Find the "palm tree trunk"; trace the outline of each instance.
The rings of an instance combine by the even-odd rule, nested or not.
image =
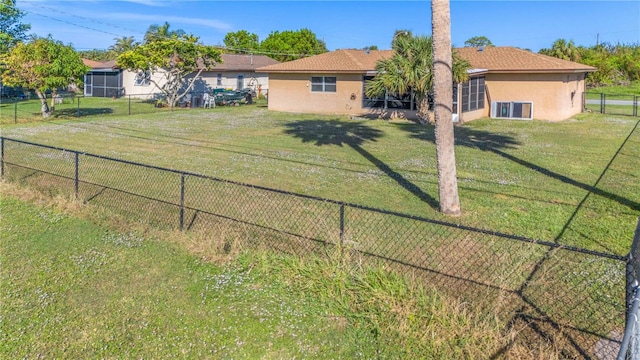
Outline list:
[[[451,34],[450,29],[450,7],[449,0],[432,0],[432,20],[434,75],[435,129],[436,148],[440,211],[450,215],[457,215],[461,213],[458,191],[454,146],[454,133],[452,117],[452,89],[453,85],[452,62]]]

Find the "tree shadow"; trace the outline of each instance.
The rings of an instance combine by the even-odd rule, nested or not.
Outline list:
[[[461,146],[490,152],[551,178],[587,191],[587,193],[576,207],[571,215],[555,238],[554,243],[558,244],[565,233],[591,194],[602,196],[628,207],[634,211],[640,211],[640,204],[619,195],[598,188],[598,185],[639,125],[640,120],[631,131],[603,170],[599,177],[593,185],[586,184],[503,151],[509,149],[515,149],[522,145],[518,140],[510,136],[464,127],[455,127],[455,146]],[[507,326],[507,332],[519,318],[525,320],[526,327],[542,338],[552,342],[556,335],[549,333],[554,332],[568,341],[571,347],[581,356],[585,358],[590,358],[585,349],[571,336],[565,332],[559,324],[537,304],[535,300],[526,295],[526,291],[553,254],[554,248],[549,248],[539,260],[515,293],[532,312],[540,317],[546,323],[550,325],[552,330],[544,330],[538,326],[534,318],[522,312],[517,312]],[[410,137],[435,143],[435,135],[433,126],[418,126],[407,124],[397,124],[400,128],[410,133]],[[501,357],[512,344],[511,343],[491,356],[492,359]]]
[[[80,110],[75,108],[71,108],[55,110],[51,116],[53,118],[63,118],[78,117],[99,115],[110,114],[114,112],[112,108],[82,108],[81,106]]]
[[[438,202],[435,198],[421,190],[418,186],[412,183],[375,156],[363,148],[362,145],[368,142],[374,142],[383,135],[382,131],[370,127],[360,122],[346,122],[338,120],[301,120],[285,124],[287,128],[284,133],[300,139],[304,143],[313,143],[317,146],[335,145],[336,146],[349,146],[357,152],[396,182],[400,186],[414,195],[434,209],[438,209]]]

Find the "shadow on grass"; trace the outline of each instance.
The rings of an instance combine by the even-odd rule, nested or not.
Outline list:
[[[455,145],[491,152],[502,157],[548,177],[587,191],[587,193],[575,209],[554,240],[557,245],[589,197],[592,193],[609,199],[627,207],[634,211],[640,211],[640,204],[622,196],[597,188],[599,184],[632,135],[638,127],[640,121],[638,121],[603,170],[599,177],[593,185],[583,183],[556,172],[510,154],[504,150],[517,148],[523,144],[509,136],[463,127],[455,127]],[[536,316],[527,315],[524,311],[516,312],[507,326],[507,330],[520,320],[535,334],[548,342],[553,342],[557,335],[564,338],[573,350],[577,352],[581,357],[590,358],[589,349],[585,349],[578,341],[564,331],[560,323],[551,318],[533,298],[527,296],[526,292],[543,268],[553,255],[555,249],[550,247],[535,265],[528,276],[515,293]],[[433,126],[420,126],[405,124],[401,124],[397,126],[410,133],[410,137],[435,143],[435,135]],[[492,360],[503,356],[514,343],[514,341],[491,356]],[[551,327],[546,330],[539,326],[540,321]],[[563,351],[561,355],[571,357]],[[576,329],[581,332],[588,333],[588,331]],[[606,339],[606,334],[598,334]],[[616,342],[615,338],[606,340]]]
[[[79,108],[79,112],[77,108],[68,108],[66,109],[62,109],[54,111],[51,117],[56,118],[74,118],[88,116],[102,115],[107,114],[111,114],[115,111],[111,108]]]
[[[434,209],[438,209],[438,202],[435,198],[421,190],[418,186],[412,183],[375,156],[363,148],[362,145],[368,142],[374,142],[383,135],[382,131],[370,127],[360,122],[346,122],[338,120],[300,120],[285,124],[286,129],[284,133],[300,139],[304,143],[313,143],[317,146],[325,146],[330,145],[341,146],[349,146],[374,165],[392,179],[400,186],[414,195]]]

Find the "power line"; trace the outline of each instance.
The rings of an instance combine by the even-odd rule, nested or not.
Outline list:
[[[275,52],[252,49],[232,48],[220,45],[209,45],[202,43],[204,45],[227,51],[241,52],[242,53],[260,55],[277,55],[297,57],[305,57],[314,55],[316,54],[305,54],[293,53]],[[125,37],[126,35],[118,34],[90,27],[54,17],[29,10],[23,10],[24,12],[39,16],[70,25],[118,37]],[[70,16],[85,20],[89,20],[106,26],[114,27],[139,34],[143,33],[140,31],[131,29],[120,26],[99,21],[78,15],[65,12],[42,5],[34,5],[44,10],[50,10],[61,14]],[[167,36],[161,36],[165,39],[174,39],[174,38]],[[176,40],[187,41],[179,38]]]

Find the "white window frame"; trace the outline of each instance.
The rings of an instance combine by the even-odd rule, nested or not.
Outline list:
[[[135,75],[134,82],[134,86],[149,86],[151,83],[150,79],[151,75],[149,71],[140,71]]]
[[[492,101],[491,106],[491,118],[500,119],[523,120],[532,120],[534,111],[534,105],[533,101]],[[513,117],[514,108],[514,104],[529,104],[531,108],[530,117]],[[498,108],[499,104],[509,104],[509,113],[507,117],[499,116],[498,112]]]
[[[310,83],[310,91],[316,93],[320,92],[333,93],[337,92],[337,76],[312,76]],[[325,81],[329,78],[335,79],[333,83]],[[314,90],[314,86],[320,86],[322,90]],[[332,85],[334,90],[327,90],[328,86],[330,89]],[[321,81],[314,82],[314,79],[321,79]]]

